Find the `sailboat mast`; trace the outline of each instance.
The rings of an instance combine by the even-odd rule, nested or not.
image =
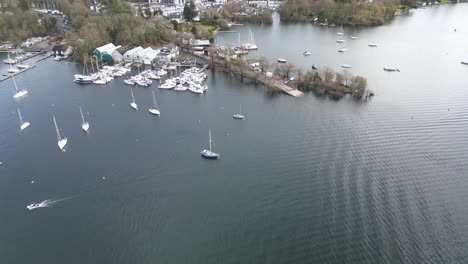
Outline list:
[[[132,102],[135,103],[134,94],[133,95],[133,90],[131,87],[131,90]]]
[[[56,121],[55,116],[53,116],[53,119],[56,130],[58,140],[59,140],[60,142],[61,138],[58,127]]]
[[[18,111],[20,122],[21,127],[23,124],[23,119],[19,108],[17,109]]]
[[[12,76],[12,80],[13,80],[16,92],[18,92],[18,89],[14,76]]]
[[[211,145],[212,145],[211,135],[211,131],[209,131],[209,143],[210,153],[212,149]]]
[[[80,112],[83,124],[85,122],[83,114],[81,107],[80,105],[79,109],[80,107]]]
[[[241,105],[240,103],[240,110],[239,114],[241,114],[241,109],[242,111]]]
[[[154,103],[154,107],[157,108],[156,99],[155,98],[154,91],[152,91],[153,99]]]

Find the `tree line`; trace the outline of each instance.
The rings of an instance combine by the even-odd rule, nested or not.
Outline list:
[[[368,1],[346,0],[286,0],[281,6],[280,10],[281,20],[288,22],[301,22],[310,21],[317,17],[319,22],[324,22],[348,25],[380,25],[384,23],[386,19],[392,18],[401,6],[403,4],[411,5],[413,0],[380,0]]]

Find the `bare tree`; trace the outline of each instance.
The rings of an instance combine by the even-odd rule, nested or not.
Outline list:
[[[331,83],[333,81],[334,75],[335,75],[333,70],[332,69],[328,67],[325,67],[322,69],[321,76],[325,83]]]
[[[262,56],[262,57],[259,58],[259,65],[262,72],[263,73],[265,73],[268,69],[270,66],[270,64],[267,58]]]

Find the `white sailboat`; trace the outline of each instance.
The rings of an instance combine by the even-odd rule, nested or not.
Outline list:
[[[11,59],[10,56],[10,52],[8,52],[8,58],[4,60],[5,65],[6,64],[11,64],[9,65],[14,64],[18,62],[14,59]]]
[[[67,138],[61,138],[57,124],[55,117],[54,115],[53,118],[53,119],[56,130],[57,135],[58,145],[60,150],[63,150],[67,143]]]
[[[242,45],[242,48],[246,50],[257,50],[258,48],[254,41],[254,37],[253,33],[249,27],[249,42]]]
[[[344,35],[343,30],[342,24],[339,32],[337,32],[337,35],[342,36]]]
[[[81,105],[80,107],[80,112],[82,120],[82,127],[83,131],[87,133],[89,129],[90,126],[88,122],[85,121],[82,110]]]
[[[12,78],[15,88],[16,92],[14,96],[12,97],[15,99],[17,99],[24,96],[28,94],[28,91],[24,89],[20,90],[18,89],[14,76],[12,76]]]
[[[341,46],[339,50],[337,51],[339,52],[343,53],[341,52],[346,52],[348,50],[343,43],[342,45],[341,43]]]
[[[212,151],[212,146],[211,131],[209,131],[209,150],[206,150],[206,149],[201,152],[201,156],[208,159],[218,159],[220,156],[220,154],[213,152]]]
[[[135,110],[138,110],[138,107],[136,103],[135,102],[134,93],[133,95],[133,90],[131,87],[131,92],[132,100],[131,105],[130,103],[131,107]]]
[[[238,114],[234,114],[233,117],[235,119],[244,119],[244,115],[241,114],[241,109],[242,109],[240,104],[240,110]]]
[[[22,131],[28,127],[30,126],[30,122],[26,122],[28,121],[24,122],[24,121],[21,114],[19,107],[18,110],[17,108],[20,122],[20,131]]]
[[[356,34],[356,27],[354,33],[351,37],[350,35],[350,39],[354,39],[353,40],[357,39]]]
[[[154,104],[154,107],[149,109],[149,112],[154,115],[158,115],[158,116],[160,115],[160,111],[158,110],[156,100],[155,98],[154,91],[152,91],[153,100]]]

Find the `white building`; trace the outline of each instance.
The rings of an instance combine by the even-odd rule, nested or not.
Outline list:
[[[140,46],[136,47],[136,48],[126,51],[123,56],[124,58],[125,63],[143,63],[142,59],[138,53],[144,49]]]
[[[145,65],[151,65],[153,61],[157,56],[159,52],[158,50],[154,50],[150,47],[147,48],[139,52],[140,57]]]

